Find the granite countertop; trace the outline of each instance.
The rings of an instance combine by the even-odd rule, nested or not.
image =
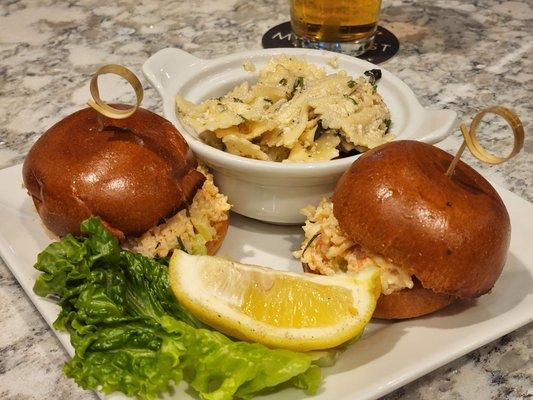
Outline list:
[[[140,5],[124,0],[108,3],[95,0],[71,1],[48,0],[44,1],[11,0],[0,3],[0,168],[22,162],[28,150],[42,132],[56,121],[84,105],[88,97],[88,78],[101,63],[122,63],[139,73],[143,61],[162,47],[177,46],[200,57],[208,58],[242,50],[259,48],[262,35],[267,29],[288,19],[288,2],[284,0],[155,1],[146,0]],[[479,0],[467,2],[456,0],[384,0],[381,24],[396,34],[401,42],[400,53],[383,65],[404,80],[414,91],[424,105],[451,108],[458,111],[460,120],[469,121],[479,108],[500,104],[514,109],[521,117],[527,130],[532,121],[532,67],[530,57],[533,13],[530,1]],[[92,392],[82,390],[60,373],[67,354],[0,258],[0,399],[95,399]],[[387,399],[524,399],[533,397],[531,354],[533,346],[533,328],[530,324],[443,367],[389,395]],[[533,140],[527,138],[522,153],[509,162],[499,166],[482,165],[466,153],[464,159],[476,168],[521,197],[533,202]],[[504,153],[511,143],[509,132],[501,124],[481,125],[481,139],[497,152]],[[161,104],[156,93],[145,81],[145,107],[161,112]],[[457,131],[441,145],[451,152],[458,147],[460,135]],[[128,102],[128,86],[119,86],[124,89],[113,94]]]

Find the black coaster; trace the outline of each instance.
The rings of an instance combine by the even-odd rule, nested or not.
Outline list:
[[[381,63],[393,57],[399,51],[399,41],[393,33],[381,26],[378,26],[373,46],[369,51],[357,57],[368,61],[375,64]],[[279,48],[294,47],[291,43],[290,39],[291,31],[291,26],[289,21],[278,25],[272,28],[265,33],[262,39],[262,44],[264,48]]]

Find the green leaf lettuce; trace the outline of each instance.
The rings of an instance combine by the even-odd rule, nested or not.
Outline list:
[[[102,225],[98,217],[83,221],[82,230],[87,237],[76,238],[70,235],[48,246],[38,257],[35,268],[42,272],[35,283],[34,290],[38,295],[52,297],[58,300],[62,310],[54,324],[54,328],[68,331],[76,354],[64,367],[64,372],[84,388],[98,389],[105,393],[117,391],[143,399],[154,399],[167,392],[172,392],[174,385],[185,379],[202,399],[221,400],[236,398],[248,399],[257,394],[288,386],[298,387],[311,394],[316,392],[321,380],[320,368],[314,363],[321,357],[321,353],[298,353],[286,350],[272,350],[258,344],[235,341],[205,326],[181,307],[171,292],[168,281],[168,267],[164,261],[151,259],[121,249],[117,241]]]

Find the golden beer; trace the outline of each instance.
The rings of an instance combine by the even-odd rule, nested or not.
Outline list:
[[[305,47],[318,47],[325,48],[329,46],[313,46],[312,43],[337,43],[358,42],[365,47],[370,47],[374,35],[377,27],[378,17],[381,4],[381,0],[291,0],[291,22],[293,34],[293,38],[301,42],[296,44]]]

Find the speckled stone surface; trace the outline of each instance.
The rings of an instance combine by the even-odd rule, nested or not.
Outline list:
[[[288,19],[288,2],[282,0],[152,1],[134,2],[122,0],[112,2],[90,1],[28,1],[6,0],[0,3],[0,169],[21,162],[30,147],[43,131],[59,119],[82,106],[88,98],[88,78],[99,64],[114,62],[123,63],[138,73],[144,60],[162,47],[177,46],[198,56],[209,58],[241,50],[259,48],[262,35],[267,29]],[[396,34],[401,42],[400,52],[384,65],[410,85],[423,104],[456,109],[461,120],[469,121],[479,108],[499,104],[512,108],[521,116],[527,131],[533,119],[531,43],[533,11],[531,1],[384,0],[381,24]],[[0,399],[93,399],[95,394],[81,389],[61,374],[61,366],[68,356],[4,264],[0,259]],[[388,395],[385,399],[533,399],[533,330],[530,324]],[[523,153],[506,164],[491,167],[482,165],[467,154],[463,158],[478,169],[518,195],[533,201],[533,140],[527,137]],[[510,146],[509,132],[496,122],[481,127],[483,142],[502,155]],[[160,112],[161,105],[155,91],[146,85],[144,106]],[[115,96],[126,102],[130,95],[126,85],[111,80],[109,86]],[[451,151],[460,144],[458,131],[441,145]]]

